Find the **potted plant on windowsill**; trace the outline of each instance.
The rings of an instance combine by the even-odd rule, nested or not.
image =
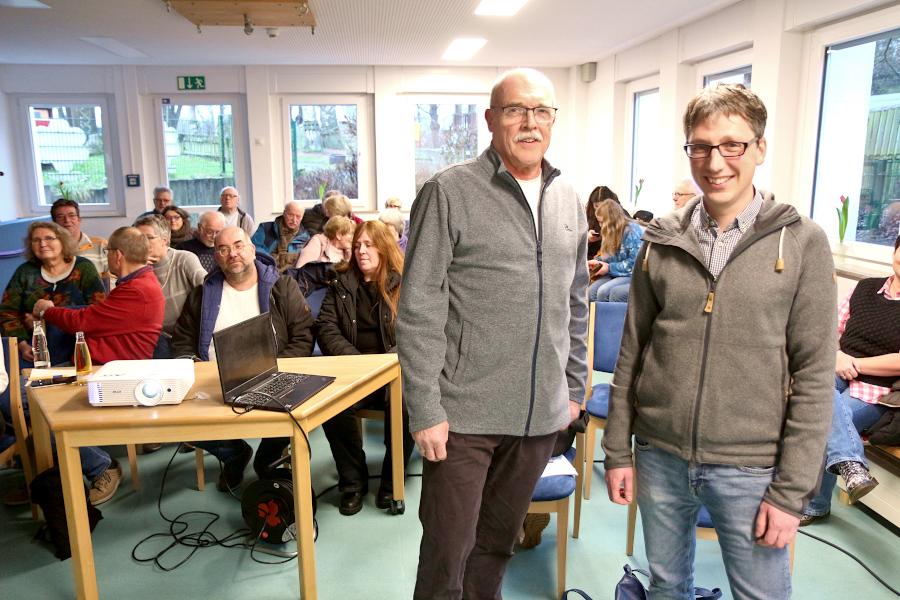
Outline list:
[[[843,246],[849,217],[848,218],[849,210],[849,197],[841,194],[840,199],[840,206],[836,208],[836,210],[838,217],[838,228],[839,246]]]

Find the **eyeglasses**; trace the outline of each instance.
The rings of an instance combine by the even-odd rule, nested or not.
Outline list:
[[[219,256],[224,257],[228,256],[233,251],[239,254],[245,249],[246,245],[244,242],[239,241],[231,245],[222,245],[216,247],[215,251]]]
[[[692,197],[696,195],[693,193],[685,193],[673,192],[672,195],[672,199],[675,200],[683,196]]]
[[[152,235],[148,234],[144,234],[144,236],[148,241],[152,241],[158,239],[159,239],[160,236]]]
[[[173,214],[175,215],[166,215],[165,219],[170,222],[183,220],[181,216],[177,214]]]
[[[724,158],[732,158],[742,156],[750,145],[758,141],[758,137],[746,142],[727,141],[717,145],[701,144],[685,144],[684,149],[688,157],[692,159],[698,159],[710,157],[713,149],[717,149],[720,155]]]
[[[504,119],[510,122],[520,122],[526,120],[528,112],[531,112],[536,123],[544,125],[554,121],[558,108],[541,106],[532,108],[516,105],[497,107],[490,107],[493,109],[499,109]]]
[[[34,244],[46,243],[48,244],[58,240],[59,238],[56,236],[44,236],[46,237],[35,238],[31,238],[31,243]]]

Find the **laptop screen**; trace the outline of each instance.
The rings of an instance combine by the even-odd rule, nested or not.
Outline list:
[[[277,365],[274,335],[270,314],[267,312],[214,333],[213,338],[218,368],[224,398],[227,403],[232,399],[236,389],[260,375],[269,375],[277,370]]]

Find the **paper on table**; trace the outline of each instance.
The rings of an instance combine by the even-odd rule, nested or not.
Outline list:
[[[32,369],[29,375],[28,382],[36,380],[47,379],[57,375],[66,376],[75,376],[75,367],[63,367],[61,368],[36,368]]]
[[[542,478],[547,477],[560,475],[577,476],[577,472],[574,467],[565,456],[562,455],[551,458],[541,476]]]

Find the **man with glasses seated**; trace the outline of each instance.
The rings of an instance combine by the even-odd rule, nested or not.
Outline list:
[[[674,209],[682,208],[690,199],[701,194],[701,193],[696,184],[692,178],[685,178],[677,183],[672,193],[672,200],[674,205]]]
[[[205,270],[209,273],[216,267],[215,252],[215,239],[219,232],[225,228],[225,218],[219,211],[208,211],[201,214],[197,230],[193,238],[176,246],[177,249],[191,252],[197,256]]]
[[[215,360],[213,333],[266,312],[271,313],[278,357],[297,357],[310,356],[313,348],[312,314],[294,279],[281,275],[268,255],[256,252],[248,234],[238,227],[226,227],[215,238],[215,257],[218,267],[198,286],[190,292],[175,326],[171,347],[172,357],[192,357],[200,361]],[[217,484],[218,490],[226,492],[235,488],[243,481],[243,472],[252,455],[252,448],[243,440],[191,442],[216,456],[223,465]],[[262,439],[254,467],[260,475],[265,474],[268,466],[280,456],[284,443],[276,439]]]
[[[165,208],[173,204],[173,194],[171,189],[165,186],[158,186],[153,189],[153,198],[152,200],[154,208],[139,215],[137,219],[152,215],[162,215]]]
[[[66,229],[76,246],[76,254],[90,260],[93,264],[101,278],[109,278],[107,252],[107,240],[97,236],[89,236],[80,229],[81,221],[79,205],[77,201],[62,198],[55,201],[51,207],[51,220]]]

